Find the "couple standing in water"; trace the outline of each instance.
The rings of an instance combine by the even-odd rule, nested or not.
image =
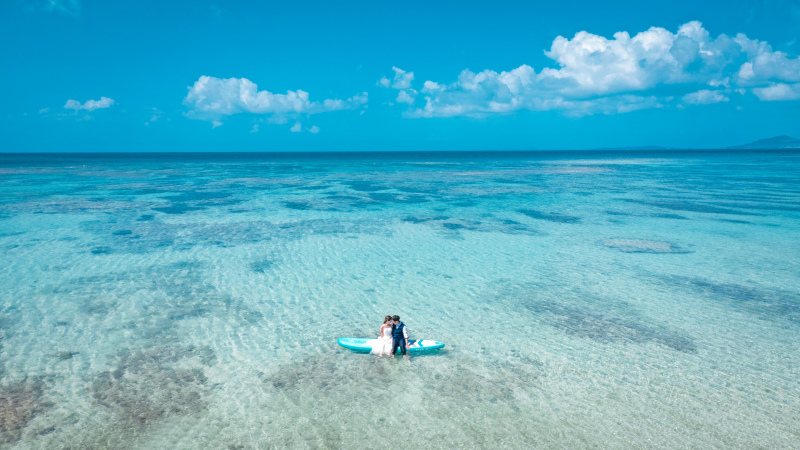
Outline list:
[[[407,356],[408,338],[408,332],[407,328],[400,320],[399,315],[389,316],[387,315],[380,329],[380,338],[368,341],[372,346],[371,354],[382,356],[394,356],[399,347],[403,356]]]

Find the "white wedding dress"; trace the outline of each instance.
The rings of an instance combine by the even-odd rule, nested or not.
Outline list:
[[[383,329],[382,336],[377,339],[368,340],[366,344],[372,347],[370,354],[377,355],[390,355],[393,343],[392,331],[392,327],[387,327]]]

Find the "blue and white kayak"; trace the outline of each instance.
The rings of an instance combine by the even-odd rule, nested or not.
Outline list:
[[[339,338],[337,341],[340,346],[347,348],[360,353],[369,353],[372,349],[371,345],[368,345],[367,342],[374,339],[358,338]],[[426,339],[421,339],[417,340],[409,339],[409,344],[408,351],[416,353],[424,351],[441,349],[445,347],[444,343],[438,341]]]

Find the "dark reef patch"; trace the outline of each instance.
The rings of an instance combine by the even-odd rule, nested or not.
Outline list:
[[[139,188],[141,189],[136,189],[132,191],[128,191],[133,195],[137,196],[141,195],[162,194],[166,192],[165,189],[155,188]]]
[[[400,185],[395,187],[399,191],[407,193],[418,194],[426,194],[433,195],[438,194],[442,191],[441,187],[438,187],[430,185],[427,186],[423,185]]]
[[[117,365],[113,370],[102,372],[96,376],[91,385],[90,390],[95,403],[115,411],[122,426],[127,427],[147,425],[168,416],[194,413],[205,409],[207,405],[204,397],[208,394],[209,388],[204,369],[214,363],[216,358],[212,348],[190,346],[185,348],[167,347],[152,348],[121,353],[118,358]]]
[[[800,211],[800,205],[795,204],[767,202],[761,203],[728,202],[716,202],[713,204],[723,207],[729,207],[739,209],[743,209],[761,211],[772,211],[795,212]]]
[[[80,352],[68,351],[61,351],[52,355],[52,356],[60,361],[65,361],[70,360],[76,355],[80,354]]]
[[[273,371],[258,374],[266,392],[275,398],[285,402],[289,409],[303,404],[310,391],[319,400],[325,414],[333,414],[342,408],[358,407],[362,399],[382,403],[395,401],[397,391],[413,390],[420,393],[421,407],[431,416],[464,409],[480,410],[489,406],[503,408],[510,414],[519,411],[518,399],[532,393],[541,394],[542,384],[540,379],[547,369],[536,356],[514,350],[504,353],[485,353],[480,349],[468,353],[481,353],[481,360],[464,353],[441,352],[431,356],[412,357],[413,366],[399,365],[392,359],[368,357],[326,349],[320,353],[295,359]],[[386,389],[386,384],[391,384],[393,389]],[[352,392],[360,393],[354,399]]]
[[[605,240],[603,244],[607,247],[612,248],[627,253],[642,253],[665,254],[680,254],[691,253],[691,251],[685,249],[671,242],[639,239],[626,239],[617,238]]]
[[[361,192],[374,192],[387,190],[391,189],[390,187],[380,184],[370,182],[360,181],[354,181],[352,182],[345,183],[350,189]]]
[[[91,253],[97,255],[103,255],[112,253],[113,251],[114,250],[109,247],[105,246],[99,246],[91,249]]]
[[[119,236],[125,236],[133,234],[131,230],[119,230],[117,231],[112,232],[112,235]]]
[[[205,209],[204,207],[196,206],[192,206],[180,203],[175,203],[168,206],[160,207],[152,207],[153,210],[167,214],[177,215],[184,214],[194,211]]]
[[[672,219],[683,220],[688,220],[688,218],[677,214],[665,213],[661,214],[651,214],[651,217],[660,218]]]
[[[676,200],[656,200],[648,201],[632,199],[623,199],[623,201],[649,206],[679,211],[683,211],[703,213],[737,215],[759,215],[754,213],[746,212],[730,208],[716,206],[700,203]]]
[[[53,288],[52,294],[77,306],[78,311],[89,316],[103,316],[109,314],[119,306],[103,292],[112,289],[116,291],[116,298],[137,297],[139,315],[129,317],[131,338],[162,340],[175,338],[174,331],[177,321],[202,318],[208,316],[227,321],[240,327],[256,325],[263,321],[263,314],[258,310],[226,292],[222,292],[208,281],[204,267],[196,262],[185,261],[172,264],[156,265],[140,271],[131,271],[76,278]]]
[[[609,215],[616,216],[646,217],[658,218],[665,219],[688,220],[688,218],[677,214],[669,213],[656,213],[645,215],[612,210],[606,210],[605,213]]]
[[[124,228],[130,228],[133,234],[126,238],[119,237],[113,241],[113,247],[106,247],[107,251],[115,253],[145,253],[167,247],[177,251],[190,249],[196,246],[225,246],[229,247],[274,239],[280,242],[300,239],[309,235],[332,234],[352,234],[391,235],[391,230],[381,220],[355,220],[318,219],[274,223],[258,220],[222,222],[187,221],[183,223],[173,223],[157,221],[127,223]],[[101,239],[108,239],[109,234],[122,227],[101,221],[88,221],[81,224],[82,231],[95,234]]]
[[[443,221],[451,219],[449,216],[438,216],[424,217],[412,216],[408,216],[400,219],[403,221],[416,224],[419,224],[431,221]]]
[[[529,217],[536,219],[559,223],[568,223],[573,224],[582,222],[579,217],[557,213],[542,212],[542,211],[528,209],[516,210],[518,212]]]
[[[265,273],[271,268],[272,268],[275,263],[271,260],[260,260],[262,261],[257,261],[250,264],[250,268],[253,272],[258,273]]]
[[[445,237],[450,239],[461,238],[460,232],[465,231],[488,232],[496,232],[515,235],[521,235],[538,236],[542,234],[536,230],[516,221],[508,219],[498,219],[488,218],[491,220],[460,219],[447,216],[407,216],[400,219],[404,222],[416,224],[424,224],[428,226],[434,227],[445,233]]]
[[[352,195],[341,195],[335,194],[324,197],[326,201],[334,202],[332,204],[339,206],[343,209],[356,208],[364,208],[375,204],[373,201],[360,197]]]
[[[332,194],[325,197],[326,200],[349,203],[352,202],[364,202],[364,199],[361,197],[350,195]]]
[[[467,226],[457,223],[444,222],[444,223],[440,224],[445,228],[446,228],[450,230],[454,230],[465,229],[466,227]]]
[[[293,391],[303,386],[312,387],[314,392],[337,390],[352,383],[352,376],[351,371],[353,364],[343,364],[337,357],[324,355],[311,356],[294,363],[283,366],[270,375],[262,375],[262,379],[269,387],[283,391]],[[385,381],[385,374],[374,371],[364,371],[361,375],[365,386]]]
[[[540,298],[541,287],[533,284],[508,286],[500,285],[500,291],[495,295],[500,300],[508,301],[515,306],[531,312],[536,319],[569,335],[592,340],[599,343],[608,344],[617,343],[643,345],[651,343],[660,345],[685,353],[695,353],[698,349],[694,339],[655,324],[651,324],[640,316],[634,308],[622,301],[604,299],[582,292],[566,291],[555,300],[550,297]]]
[[[301,201],[285,201],[283,203],[285,208],[289,209],[298,210],[310,210],[314,209],[309,202]]]
[[[756,314],[784,318],[794,322],[800,322],[800,293],[766,289],[764,288],[750,287],[734,283],[718,283],[699,278],[673,276],[658,278],[669,286],[694,292],[707,297],[728,302],[732,305]]]
[[[140,221],[151,221],[153,220],[155,216],[153,215],[149,215],[142,215],[138,218],[135,220]]]
[[[698,349],[693,340],[669,331],[648,326],[638,321],[623,318],[609,317],[605,315],[557,305],[549,305],[537,308],[549,312],[557,318],[551,324],[568,334],[602,343],[622,343],[645,344],[651,342],[665,346],[684,353],[695,353]]]
[[[299,186],[295,187],[295,189],[302,190],[314,191],[315,190],[322,190],[327,189],[331,187],[330,185],[306,185],[304,186]]]
[[[473,200],[460,200],[456,201],[450,202],[451,205],[459,207],[470,207],[474,206],[478,204],[478,202]]]
[[[228,192],[206,191],[187,191],[164,197],[176,203],[193,202],[210,202],[231,197],[232,194]]]
[[[43,401],[44,383],[39,379],[31,381],[27,379],[0,386],[0,445],[11,444],[19,440],[25,428],[34,417],[51,405]]]

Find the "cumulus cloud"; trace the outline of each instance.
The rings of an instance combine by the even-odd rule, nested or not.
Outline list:
[[[377,84],[383,87],[395,89],[406,89],[410,87],[412,82],[414,78],[414,72],[407,72],[397,67],[392,67],[392,69],[395,73],[393,79],[389,79],[385,77],[383,77],[379,80]]]
[[[790,58],[785,52],[774,51],[766,42],[748,39],[745,35],[739,34],[733,40],[741,46],[742,51],[747,55],[747,62],[743,63],[737,73],[738,83],[743,86],[753,86],[762,85],[766,82],[775,81],[800,82],[800,58]]]
[[[412,89],[404,90],[399,92],[396,101],[400,103],[404,103],[411,104],[414,102],[416,95],[416,91]]]
[[[76,111],[85,110],[90,112],[99,109],[109,108],[111,106],[116,103],[113,99],[106,97],[102,97],[98,100],[89,100],[82,104],[78,101],[70,99],[67,101],[64,107],[66,109],[72,109]]]
[[[409,105],[413,104],[418,93],[416,90],[411,88],[411,84],[414,78],[414,73],[405,71],[397,67],[392,67],[392,69],[395,73],[393,79],[391,80],[385,77],[382,78],[378,81],[377,85],[387,88],[399,90],[399,92],[396,98],[396,102],[400,103],[404,103]],[[425,86],[432,82],[425,81]],[[422,92],[426,92],[424,88]]]
[[[462,71],[454,82],[444,83],[429,80],[424,82],[420,91],[424,96],[424,106],[410,107],[404,114],[408,117],[480,116],[523,110],[560,110],[572,115],[611,114],[669,105],[676,92],[680,100],[679,105],[702,105],[729,101],[731,92],[752,92],[762,100],[788,100],[797,98],[800,79],[800,59],[772,49],[766,42],[751,39],[741,33],[733,37],[722,34],[713,38],[700,22],[693,21],[680,26],[675,33],[656,26],[631,36],[627,31],[616,32],[611,39],[584,31],[579,32],[570,39],[560,36],[556,37],[546,55],[554,61],[556,67],[544,67],[539,72],[525,64],[508,71],[485,70],[477,73],[467,70]],[[382,86],[401,90],[396,102],[413,104],[417,91],[412,89],[413,73],[394,67],[395,75],[392,80],[384,77],[377,83]],[[697,89],[704,85],[714,89]]]
[[[341,110],[356,109],[367,104],[368,100],[367,91],[344,100],[338,99],[326,99],[322,101],[311,101],[307,92],[301,90],[289,91],[285,94],[274,93],[264,90],[259,91],[256,84],[245,78],[233,78],[223,79],[202,75],[190,88],[183,102],[189,109],[186,114],[190,118],[221,123],[221,119],[225,116],[242,113],[264,114],[278,116],[280,121],[286,116],[302,114],[314,114]]]
[[[309,128],[309,132],[313,134],[315,134],[319,133],[320,129],[318,126],[313,126]]]
[[[702,90],[682,96],[684,103],[697,105],[710,104],[729,101],[729,98],[719,91],[715,90]]]
[[[756,96],[761,100],[766,101],[776,101],[795,100],[800,99],[800,83],[789,84],[781,83],[777,83],[770,86],[762,88],[754,88],[753,91]]]

